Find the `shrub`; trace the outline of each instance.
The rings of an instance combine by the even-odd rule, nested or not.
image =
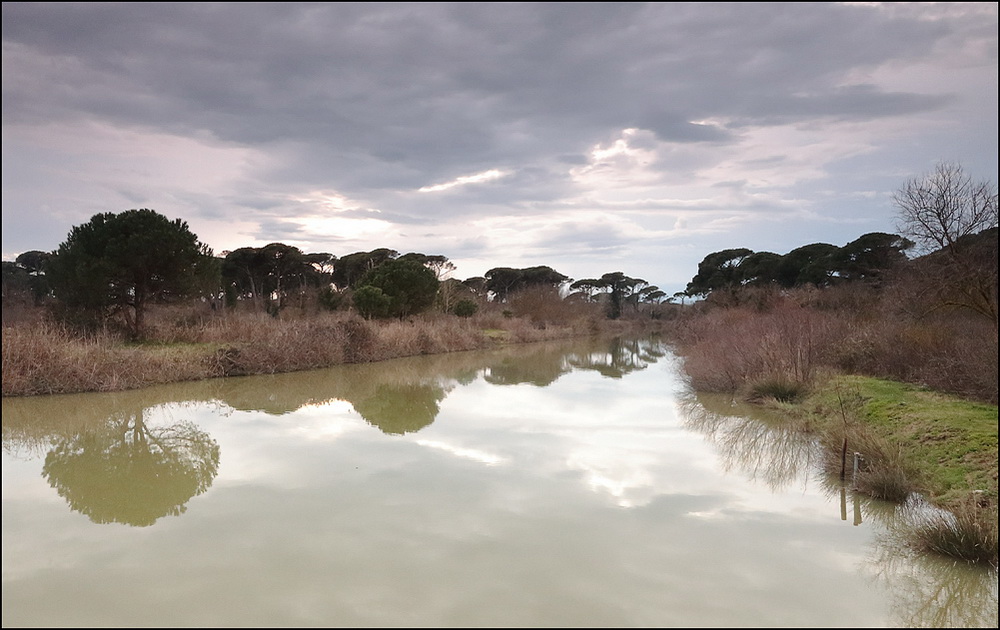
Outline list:
[[[783,376],[779,376],[758,381],[750,387],[748,399],[752,401],[759,401],[771,399],[784,403],[797,402],[807,392],[806,384],[791,380]]]
[[[462,299],[457,302],[453,309],[454,314],[460,317],[468,318],[475,314],[478,310],[478,306],[475,301],[467,299]]]
[[[389,317],[391,308],[392,300],[389,296],[384,294],[381,288],[369,285],[361,287],[354,291],[353,298],[353,304],[360,314],[367,319],[372,319]]]

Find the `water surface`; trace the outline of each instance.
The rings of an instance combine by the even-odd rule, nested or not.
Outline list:
[[[229,378],[119,393],[3,399],[3,626],[366,626],[579,626],[772,627],[997,626],[996,574],[938,560],[911,557],[891,541],[894,507],[863,501],[815,474],[816,448],[806,439],[723,399],[691,396],[668,347],[652,341],[580,341],[526,345],[498,352],[443,355],[266,377]]]

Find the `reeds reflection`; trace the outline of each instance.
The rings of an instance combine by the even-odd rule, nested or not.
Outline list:
[[[962,562],[910,552],[897,534],[889,533],[882,538],[868,561],[878,580],[886,585],[891,601],[891,607],[899,627],[930,628],[954,628],[967,627],[996,628],[998,624],[998,576],[996,568],[974,567]]]

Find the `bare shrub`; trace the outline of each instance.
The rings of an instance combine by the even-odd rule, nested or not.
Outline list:
[[[339,326],[342,337],[344,362],[353,363],[369,362],[377,359],[376,349],[377,344],[375,332],[371,323],[359,317],[353,317],[342,321]]]
[[[997,403],[997,343],[990,324],[982,318],[960,312],[942,313],[915,318],[886,304],[882,317],[851,321],[841,344],[836,347],[831,359],[831,365],[843,371],[914,383],[993,404]]]
[[[744,308],[714,309],[701,316],[687,321],[679,335],[686,368],[693,387],[700,391],[739,391],[754,383],[768,381],[807,385],[827,359],[836,342],[842,337],[846,324],[834,315],[799,306],[789,301],[785,301],[765,312]]]
[[[575,300],[567,300],[562,298],[556,289],[549,287],[530,287],[514,293],[508,300],[507,306],[515,317],[521,317],[529,319],[534,326],[544,327],[549,325],[562,326],[569,325],[575,321],[586,318],[599,310],[598,305]]]

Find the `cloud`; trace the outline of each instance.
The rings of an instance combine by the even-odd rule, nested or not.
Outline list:
[[[892,231],[892,210],[882,195],[859,199],[855,191],[887,191],[941,159],[959,160],[987,176],[996,174],[996,6],[989,3],[680,3],[266,3],[235,5],[202,3],[3,3],[4,256],[51,247],[92,213],[144,205],[187,220],[217,251],[293,238],[301,245],[338,254],[384,246],[482,260],[491,255],[521,259],[547,253],[525,250],[575,221],[582,237],[598,212],[619,217],[610,234],[635,239],[633,250],[663,234],[677,256],[690,256],[705,228],[735,240],[755,237],[786,251],[829,229],[830,218],[844,218],[843,243],[860,235],[856,230]],[[569,247],[554,247],[549,264],[573,276],[560,257]],[[610,268],[633,262],[654,271],[658,262],[630,259],[606,260]],[[499,231],[469,235],[470,224]],[[785,235],[774,234],[774,219],[784,221]],[[512,260],[500,258],[492,266],[512,266]],[[517,239],[503,230],[520,225]]]
[[[503,177],[506,173],[497,169],[492,169],[471,175],[460,176],[449,182],[422,187],[418,189],[418,192],[438,192],[450,189],[459,186],[490,181]]]

